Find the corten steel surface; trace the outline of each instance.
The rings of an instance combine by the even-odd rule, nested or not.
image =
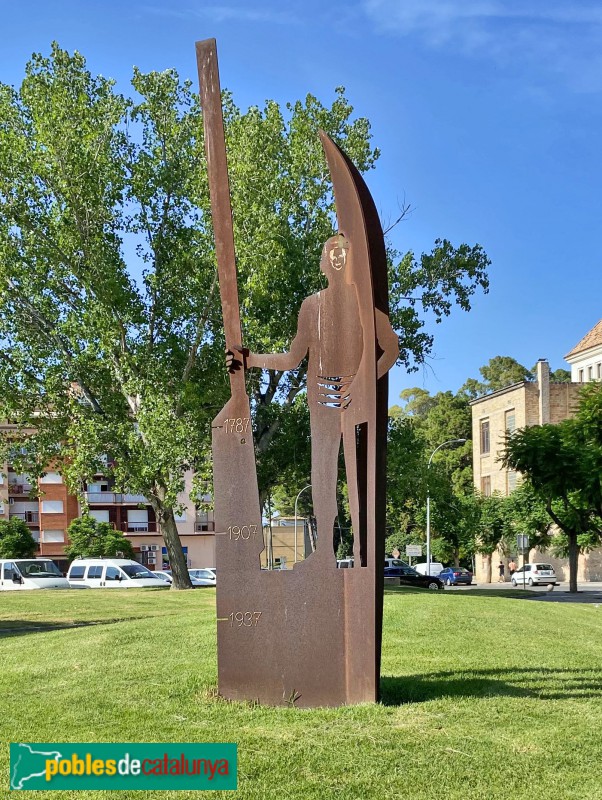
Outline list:
[[[318,533],[317,551],[288,571],[261,571],[259,558],[263,545],[249,406],[242,369],[231,373],[231,399],[212,424],[216,540],[219,693],[226,697],[275,704],[294,703],[299,706],[329,706],[377,700],[379,686],[385,520],[384,512],[387,406],[387,372],[398,355],[398,340],[388,321],[386,264],[383,237],[375,207],[363,180],[344,153],[322,132],[321,137],[333,181],[340,233],[325,244],[319,266],[328,278],[328,288],[304,300],[300,311],[297,333],[287,354],[248,354],[245,365],[277,370],[292,369],[308,354],[307,394],[311,420],[313,501]],[[197,44],[210,188],[227,347],[236,353],[242,346],[237,296],[233,237],[215,43],[213,39]],[[355,569],[337,570],[333,547],[333,529],[337,511],[336,498],[337,460],[342,439],[344,450],[354,533]]]

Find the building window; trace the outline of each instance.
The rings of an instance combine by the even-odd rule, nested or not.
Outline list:
[[[149,532],[148,509],[141,510],[127,510],[127,530],[131,532]]]
[[[506,411],[505,416],[505,426],[507,434],[511,435],[515,432],[516,428],[515,411],[514,410]]]
[[[597,364],[597,378],[598,380],[602,379],[602,362]]]
[[[589,366],[588,369],[588,380],[591,381],[593,380],[593,366]]]
[[[584,382],[584,370],[582,369],[581,368],[578,372],[578,382],[580,383]]]
[[[109,486],[108,482],[99,482],[97,483],[91,483],[87,484],[87,492],[92,493],[100,493],[109,491]]]
[[[48,514],[59,513],[63,513],[63,500],[43,500],[41,506],[42,504],[42,513]]]
[[[91,508],[88,513],[90,517],[94,519],[97,522],[103,522],[110,523],[110,511],[107,509],[100,509],[96,510]]]
[[[480,424],[480,451],[482,455],[490,453],[490,423],[488,419],[486,420],[482,420]]]
[[[507,474],[507,494],[509,495],[513,492],[516,487],[517,479],[517,474],[515,470],[510,470]]]
[[[481,478],[481,494],[486,497],[491,496],[491,476],[485,476]]]
[[[43,532],[43,543],[61,543],[65,541],[64,530],[60,530],[56,529],[51,530],[45,529]]]
[[[62,479],[61,475],[57,472],[48,472],[40,478],[40,483],[45,484],[62,484]]]

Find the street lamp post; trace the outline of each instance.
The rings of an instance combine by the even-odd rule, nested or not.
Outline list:
[[[297,563],[297,506],[300,495],[307,489],[311,488],[311,484],[304,487],[298,494],[295,500],[294,509],[294,547],[295,551],[294,558],[294,563]]]
[[[464,438],[457,438],[455,439],[447,440],[438,446],[432,453],[429,459],[427,467],[427,492],[426,515],[426,535],[427,557],[427,575],[430,576],[431,568],[430,526],[430,499],[429,472],[433,457],[440,449],[448,445],[459,443],[464,443],[468,440]]]

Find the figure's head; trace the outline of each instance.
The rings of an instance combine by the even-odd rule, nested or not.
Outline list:
[[[330,279],[334,275],[345,272],[349,257],[350,243],[342,234],[337,234],[326,241],[323,249],[320,264],[321,271]]]

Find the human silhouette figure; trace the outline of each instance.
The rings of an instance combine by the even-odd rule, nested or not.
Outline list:
[[[297,332],[288,352],[271,354],[244,353],[244,366],[281,371],[295,369],[308,353],[307,397],[310,414],[312,463],[311,470],[312,495],[318,535],[315,557],[334,562],[333,531],[337,513],[336,493],[340,445],[343,441],[350,505],[354,534],[359,530],[359,502],[357,490],[356,441],[356,404],[361,401],[353,384],[363,355],[364,336],[360,322],[359,303],[355,284],[351,282],[352,247],[345,237],[340,234],[329,238],[322,249],[320,268],[328,280],[328,287],[305,299],[300,309]],[[377,363],[377,379],[385,374],[396,361],[399,349],[398,340],[386,314],[374,308],[375,333],[381,353]],[[227,365],[232,370],[242,366],[233,353],[228,350]],[[359,544],[354,539],[354,552],[358,567]]]

